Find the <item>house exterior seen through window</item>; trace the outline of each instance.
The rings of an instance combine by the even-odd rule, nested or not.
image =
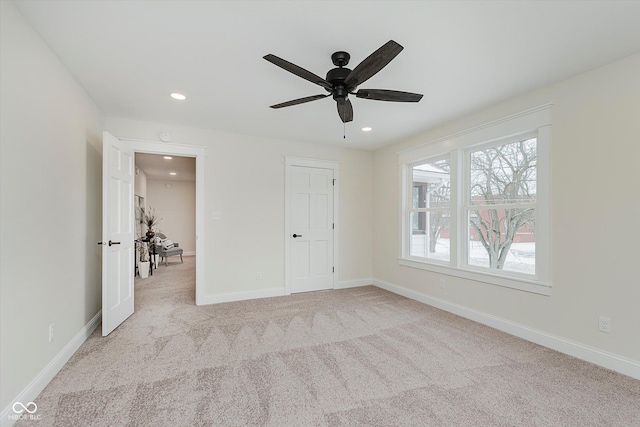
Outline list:
[[[450,196],[451,190],[449,158],[432,162],[412,166],[412,183],[411,230],[411,239],[410,254],[417,257],[428,258],[446,261],[450,261]]]

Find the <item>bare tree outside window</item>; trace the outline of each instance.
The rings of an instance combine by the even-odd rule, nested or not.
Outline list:
[[[535,256],[535,221],[537,141],[535,137],[521,141],[469,152],[470,176],[470,191],[468,203],[468,219],[470,230],[470,246],[469,263],[473,265],[481,265],[494,269],[508,269],[524,272],[523,267],[504,268],[510,258],[527,258],[534,262]],[[480,243],[488,256],[488,265],[477,259],[473,259],[472,251],[474,242]],[[530,243],[522,250],[513,249],[514,242]]]

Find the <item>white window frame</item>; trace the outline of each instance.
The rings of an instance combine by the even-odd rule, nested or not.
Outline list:
[[[416,268],[544,295],[551,295],[550,260],[550,250],[549,189],[550,175],[549,152],[551,124],[551,104],[546,104],[415,147],[398,152],[400,175],[400,189],[401,199],[400,214],[399,265]],[[530,137],[537,137],[536,212],[536,258],[535,263],[536,273],[532,275],[501,270],[494,270],[468,265],[467,258],[468,232],[465,197],[469,184],[466,176],[469,166],[468,156],[471,151],[510,143]],[[409,206],[412,193],[412,168],[416,165],[440,159],[449,155],[451,162],[451,216],[450,233],[451,237],[450,262],[412,256],[409,255],[411,230]]]

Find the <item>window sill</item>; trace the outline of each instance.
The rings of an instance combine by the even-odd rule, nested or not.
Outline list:
[[[484,272],[460,269],[428,262],[409,259],[399,258],[399,264],[403,266],[414,268],[472,280],[495,285],[524,291],[547,296],[551,295],[551,284],[529,279],[499,275]]]

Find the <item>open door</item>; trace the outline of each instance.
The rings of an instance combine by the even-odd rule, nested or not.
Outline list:
[[[127,143],[116,138],[107,132],[103,132],[103,208],[102,257],[102,336],[108,335],[134,312],[134,258],[135,254],[133,197],[134,185],[134,155],[132,147]]]

